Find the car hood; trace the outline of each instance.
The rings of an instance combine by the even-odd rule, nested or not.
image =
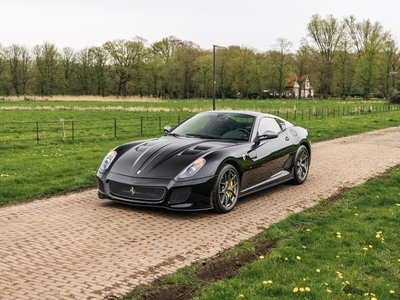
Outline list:
[[[209,153],[224,148],[231,147],[236,144],[235,142],[211,140],[206,139],[165,136],[159,139],[146,141],[134,146],[119,156],[111,168],[110,172],[133,177],[148,178],[171,179],[175,178],[181,171],[199,157],[203,157]]]

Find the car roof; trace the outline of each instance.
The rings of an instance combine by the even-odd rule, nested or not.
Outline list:
[[[213,113],[224,114],[228,113],[235,114],[240,114],[252,116],[257,117],[263,117],[261,116],[268,117],[276,117],[280,119],[282,119],[281,118],[275,115],[270,114],[266,113],[258,112],[254,111],[238,110],[213,110],[211,111],[205,111],[202,113]]]

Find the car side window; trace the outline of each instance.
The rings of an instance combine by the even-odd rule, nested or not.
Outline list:
[[[257,135],[261,135],[265,132],[268,131],[272,131],[276,133],[278,133],[281,131],[281,127],[280,126],[274,118],[262,118],[260,121],[257,133],[259,134]]]

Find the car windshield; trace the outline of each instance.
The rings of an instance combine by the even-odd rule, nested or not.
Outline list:
[[[190,137],[225,139],[243,141],[248,141],[253,127],[254,117],[245,114],[225,113],[210,112],[208,113],[201,113],[187,120],[175,128],[170,134]]]

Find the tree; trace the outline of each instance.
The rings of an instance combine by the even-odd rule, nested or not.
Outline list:
[[[290,51],[292,46],[291,42],[283,38],[278,38],[276,44],[273,46],[273,50],[269,53],[270,59],[272,76],[274,81],[274,85],[276,86],[276,90],[278,94],[279,99],[282,99],[286,86],[286,80],[289,75],[291,69],[292,59],[291,61]]]
[[[353,16],[351,16],[345,20],[346,24],[355,49],[358,55],[358,62],[356,68],[356,78],[362,89],[364,99],[370,99],[371,91],[378,86],[379,74],[379,53],[383,51],[384,47],[390,36],[388,33],[383,31],[383,28],[379,22],[372,23],[369,19],[357,22]]]
[[[103,47],[110,57],[110,65],[109,74],[115,83],[116,85],[116,94],[119,96],[128,96],[128,83],[133,80],[135,74],[138,70],[137,67],[140,62],[143,62],[143,57],[145,53],[144,40],[138,37],[135,39],[130,41],[122,40],[116,40],[112,42],[106,42]]]
[[[213,88],[212,79],[212,74],[213,70],[212,69],[212,53],[209,52],[211,51],[200,51],[198,60],[199,62],[199,70],[196,75],[195,79],[198,83],[199,89],[199,93],[200,97],[205,98],[210,98],[212,94],[212,86]]]
[[[78,89],[79,93],[84,95],[88,95],[92,94],[92,90],[91,90],[93,74],[92,70],[92,58],[91,53],[89,49],[86,48],[79,51],[76,58],[78,63],[78,66],[76,74],[78,79]]]
[[[35,56],[37,73],[37,93],[43,96],[50,96],[56,94],[60,91],[59,87],[60,75],[60,55],[56,48],[53,44],[46,43],[44,44],[35,46],[33,50]]]
[[[177,48],[176,48],[172,57],[171,65],[174,75],[173,77],[175,80],[173,84],[174,88],[174,92],[177,97],[183,96],[186,98],[192,98],[195,94],[198,87],[195,80],[195,74],[200,70],[198,59],[200,55],[200,51],[198,46],[192,42],[186,41],[182,41]]]
[[[399,49],[393,39],[389,39],[385,42],[383,51],[381,54],[382,67],[381,70],[382,70],[379,77],[380,79],[379,83],[380,87],[380,91],[386,95],[388,100],[395,91],[395,84],[394,75],[399,72],[399,68],[400,56]]]
[[[25,95],[27,92],[27,85],[30,75],[31,58],[29,51],[26,47],[14,44],[5,49],[5,57],[8,62],[11,78],[12,86],[16,95],[19,96],[22,94]]]
[[[64,94],[71,94],[72,90],[71,89],[71,82],[72,76],[75,70],[76,56],[75,52],[72,48],[68,47],[66,47],[62,49],[60,59],[61,57],[61,63],[63,68],[64,80]]]
[[[92,63],[93,71],[94,91],[95,95],[106,96],[107,80],[106,75],[109,68],[108,62],[108,58],[107,53],[104,48],[100,47],[93,47],[89,49],[89,56]]]
[[[255,53],[255,58],[254,63],[252,67],[251,87],[251,89],[257,93],[257,98],[260,99],[263,97],[265,89],[266,91],[267,89],[267,77],[268,63],[265,54],[257,53]]]
[[[341,99],[345,100],[348,94],[350,94],[352,89],[353,85],[355,70],[355,54],[351,51],[352,49],[351,43],[349,37],[345,31],[342,38],[340,49],[337,54],[334,61],[336,71],[334,77],[334,82],[335,84],[334,89],[338,95],[339,94]]]
[[[297,94],[297,99],[300,99],[302,94],[301,91],[301,87],[303,86],[305,77],[307,76],[311,76],[310,74],[313,69],[312,67],[313,61],[313,57],[309,47],[306,45],[304,39],[301,44],[299,49],[296,52],[293,57],[293,70],[296,75],[298,84],[299,84],[299,90]]]
[[[161,73],[152,75],[153,81],[157,82],[161,81],[161,96],[164,97],[169,98],[172,93],[173,88],[174,74],[172,70],[172,64],[171,59],[174,54],[176,49],[182,41],[173,36],[170,36],[152,44],[152,49],[155,56],[153,62],[161,61],[161,65],[157,69]],[[156,69],[152,68],[150,69],[153,71]]]
[[[234,80],[233,73],[234,67],[233,65],[235,49],[239,47],[232,46],[227,49],[225,48],[217,49],[216,58],[216,85],[217,91],[220,91],[222,99],[225,99],[229,94],[233,92],[233,84]],[[235,94],[230,96],[236,96]]]
[[[307,26],[307,35],[310,40],[309,43],[310,48],[314,55],[317,63],[315,66],[318,72],[319,86],[319,91],[325,99],[330,94],[331,96],[331,90],[333,79],[333,59],[342,44],[340,43],[344,28],[344,23],[339,21],[331,15],[328,15],[324,20],[318,15],[313,15],[310,22]]]
[[[236,48],[231,48],[230,51],[236,51],[233,53],[235,56],[233,62],[233,74],[234,82],[233,86],[239,98],[248,97],[248,93],[250,89],[250,84],[254,68],[255,59],[253,50],[246,47],[238,47]]]

